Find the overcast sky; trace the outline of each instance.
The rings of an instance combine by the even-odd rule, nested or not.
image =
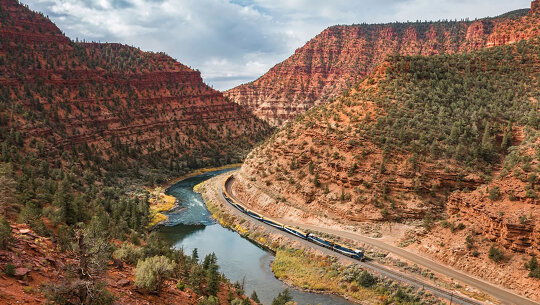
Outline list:
[[[478,18],[497,15],[516,9],[530,7],[530,0],[21,0],[32,8],[48,15],[69,37],[104,42],[119,42],[135,46],[147,51],[163,51],[185,64],[200,70],[206,83],[217,89],[227,89],[259,77],[274,65],[290,56],[295,50],[327,27],[335,24],[376,23],[397,21]]]

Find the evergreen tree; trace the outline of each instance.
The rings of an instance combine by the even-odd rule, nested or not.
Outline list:
[[[257,294],[256,291],[252,291],[254,292],[252,293],[250,298],[258,304],[260,304],[261,303]]]
[[[293,298],[292,298],[288,289],[285,289],[276,296],[272,302],[272,305],[285,305],[289,302],[293,301]]]
[[[198,262],[199,260],[198,249],[196,248],[194,248],[192,252],[192,253],[191,257],[194,262]]]
[[[219,267],[217,264],[217,258],[215,254],[211,253],[205,257],[203,268],[206,272],[207,292],[210,295],[217,295],[218,291],[219,291],[220,275],[218,271]]]

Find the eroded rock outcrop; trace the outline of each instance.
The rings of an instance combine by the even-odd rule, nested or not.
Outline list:
[[[338,96],[365,77],[390,54],[413,55],[427,55],[463,52],[506,44],[536,36],[540,31],[538,27],[540,23],[536,13],[527,15],[524,10],[497,18],[489,18],[475,21],[445,22],[397,23],[378,25],[333,26],[325,30],[296,51],[294,55],[270,69],[266,74],[254,81],[226,91],[225,95],[239,104],[247,106],[258,116],[275,125],[280,125],[315,105],[327,102]],[[533,4],[533,12],[539,8],[536,0]]]
[[[266,125],[241,106],[228,101],[222,94],[203,83],[200,73],[185,66],[165,54],[145,52],[133,47],[111,43],[104,44],[71,42],[55,25],[42,15],[34,12],[12,0],[1,0],[0,55],[0,113],[9,120],[0,120],[3,136],[22,134],[26,146],[33,137],[39,144],[39,152],[73,150],[95,161],[116,159],[125,161],[138,159],[138,164],[164,162],[176,169],[201,165],[210,160],[221,162],[238,161],[254,142],[260,139],[268,129]],[[15,112],[12,107],[18,107]]]

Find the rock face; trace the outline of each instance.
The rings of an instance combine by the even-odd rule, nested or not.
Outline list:
[[[325,30],[296,51],[294,55],[270,69],[266,74],[254,81],[226,91],[225,95],[239,104],[247,106],[258,116],[275,125],[280,125],[315,105],[324,103],[338,96],[365,77],[389,55],[393,54],[412,55],[427,55],[462,52],[511,43],[534,36],[540,31],[537,27],[532,27],[531,24],[539,24],[533,15],[526,16],[526,10],[498,18],[489,18],[476,21],[451,22],[396,23],[380,25],[367,25],[333,26]],[[536,0],[533,4],[533,11],[539,7]]]
[[[138,160],[141,166],[145,163],[169,162],[173,168],[202,165],[210,159],[228,162],[241,159],[243,152],[263,136],[267,129],[266,125],[241,106],[228,101],[222,94],[203,83],[199,72],[182,65],[163,53],[149,53],[126,45],[72,42],[51,22],[42,15],[34,12],[12,0],[0,0],[1,13],[0,42],[0,125],[3,141],[10,134],[27,139],[22,145],[27,145],[32,137],[40,144],[33,148],[40,152],[70,150],[85,154],[90,159],[101,160]]]

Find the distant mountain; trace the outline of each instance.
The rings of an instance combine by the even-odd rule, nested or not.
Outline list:
[[[199,71],[192,70],[162,53],[145,52],[133,47],[111,43],[84,43],[71,41],[51,22],[41,14],[35,13],[13,0],[0,0],[0,130],[0,139],[6,160],[16,159],[22,149],[36,152],[39,157],[58,156],[64,153],[83,155],[93,164],[116,169],[138,167],[165,167],[177,172],[205,165],[239,161],[255,142],[262,139],[269,127],[239,105],[228,101],[222,94],[203,83]]]
[[[258,116],[274,125],[280,125],[315,105],[325,103],[338,96],[372,72],[387,56],[392,54],[413,55],[451,54],[512,43],[537,35],[540,29],[530,25],[536,21],[530,16],[537,10],[536,1],[530,14],[526,10],[519,10],[494,18],[487,18],[475,21],[454,21],[349,25],[333,26],[325,30],[296,51],[294,55],[270,69],[266,74],[254,81],[226,91],[225,95],[238,104],[247,106]]]

